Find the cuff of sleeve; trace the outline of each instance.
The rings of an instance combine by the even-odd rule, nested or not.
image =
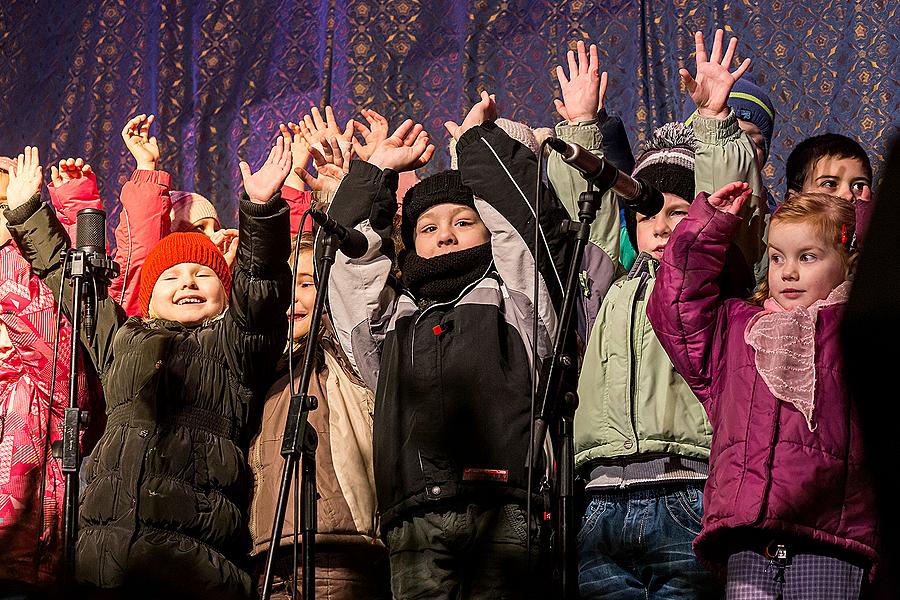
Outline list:
[[[457,143],[457,155],[459,155],[467,146],[477,142],[485,130],[489,132],[498,127],[494,122],[486,122],[471,128],[463,134]]]
[[[556,126],[556,131],[559,138],[569,142],[578,144],[589,150],[601,150],[603,137],[599,125],[599,119],[591,119],[593,120],[576,123],[571,123],[567,121],[563,121]]]
[[[705,192],[700,192],[691,206],[698,205],[698,210],[712,222],[716,223],[715,231],[720,232],[729,240],[738,228],[743,220],[740,216],[721,211],[711,205],[708,200],[710,195]]]
[[[131,181],[135,183],[150,183],[169,188],[171,187],[171,175],[165,171],[157,170],[149,170],[137,169],[132,173]]]
[[[286,202],[282,198],[280,192],[276,192],[267,202],[261,204],[252,201],[244,191],[240,201],[240,210],[250,216],[256,218],[264,218],[274,216],[287,206]]]
[[[398,184],[398,173],[392,169],[388,168],[382,169],[368,162],[356,159],[351,161],[349,172],[347,176],[353,176],[354,178],[379,182],[383,181],[391,190],[396,191]],[[318,198],[314,195],[314,200]]]
[[[698,113],[695,114],[692,123],[694,132],[698,142],[710,144],[717,144],[736,137],[740,135],[741,131],[734,111],[730,110],[728,116],[724,119],[705,118]]]
[[[14,209],[4,208],[4,214],[9,224],[14,226],[23,224],[42,207],[42,202],[40,193],[33,196],[24,204]]]

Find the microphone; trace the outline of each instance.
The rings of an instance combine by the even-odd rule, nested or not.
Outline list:
[[[345,227],[318,209],[311,208],[308,213],[318,225],[327,233],[335,236],[338,242],[338,246],[345,256],[352,259],[361,257],[368,251],[368,241],[364,234],[354,229]]]
[[[582,174],[584,178],[594,182],[602,190],[612,190],[620,196],[627,207],[645,216],[653,216],[662,209],[664,202],[663,195],[643,179],[634,178],[618,169],[606,159],[596,156],[578,144],[566,142],[558,138],[550,137],[547,143],[555,151],[561,154],[564,161],[572,166]]]
[[[84,326],[87,339],[92,341],[96,328],[96,303],[106,297],[110,279],[118,274],[118,265],[106,254],[106,213],[100,209],[86,208],[79,211],[76,218],[76,236],[75,251],[83,257],[85,276],[92,281],[84,283]]]

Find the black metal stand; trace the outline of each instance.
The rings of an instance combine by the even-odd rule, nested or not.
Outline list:
[[[281,453],[285,460],[282,472],[282,478],[265,568],[262,598],[268,600],[272,592],[273,565],[283,528],[293,475],[298,461],[302,458],[301,482],[302,526],[302,596],[304,600],[312,600],[315,596],[315,544],[317,491],[315,473],[315,456],[317,444],[317,437],[314,430],[308,427],[308,414],[318,406],[318,400],[307,393],[313,370],[313,363],[327,291],[328,281],[338,247],[337,241],[333,235],[325,234],[320,278],[317,284],[317,295],[311,318],[300,383],[299,392],[293,393],[284,432]]]
[[[554,426],[557,461],[556,510],[555,555],[556,567],[554,571],[560,587],[560,597],[567,600],[578,598],[575,544],[576,527],[573,419],[578,404],[577,391],[577,358],[571,351],[573,339],[569,335],[572,328],[572,318],[578,286],[578,278],[585,249],[589,239],[590,230],[605,191],[591,191],[593,186],[589,181],[588,191],[582,193],[579,199],[579,223],[569,222],[567,231],[574,234],[575,245],[572,251],[565,286],[565,294],[551,357],[545,363],[541,380],[542,401],[541,409],[536,418],[529,460],[533,469],[536,457],[540,454],[550,427]]]
[[[74,250],[68,256],[64,255],[62,260],[66,270],[65,275],[71,278],[72,286],[72,311],[70,316],[72,331],[70,338],[70,364],[68,405],[64,414],[63,433],[61,455],[61,469],[64,475],[63,528],[63,559],[64,569],[63,580],[67,587],[75,582],[76,551],[78,520],[78,497],[80,454],[80,428],[87,415],[86,411],[81,411],[78,405],[78,359],[79,333],[81,325],[82,301],[85,288],[85,280],[89,275],[89,265],[86,254],[82,251]]]

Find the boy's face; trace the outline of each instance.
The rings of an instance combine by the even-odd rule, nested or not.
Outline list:
[[[636,233],[638,252],[647,252],[658,260],[662,259],[664,249],[674,228],[686,215],[690,206],[688,201],[674,194],[664,192],[663,196],[665,201],[662,210],[654,216],[647,216],[637,213]]]
[[[739,119],[737,121],[740,128],[752,142],[754,150],[757,168],[761,172],[767,160],[766,151],[766,139],[756,124],[750,121]]]
[[[809,171],[804,182],[802,192],[820,192],[844,198],[851,201],[860,197],[864,188],[872,185],[864,166],[863,162],[855,158],[841,158],[834,156],[823,156]]]
[[[219,225],[215,218],[209,217],[197,220],[193,224],[195,230],[209,237],[219,229]]]
[[[227,298],[221,281],[215,272],[209,267],[195,263],[179,263],[163,272],[157,280],[152,291],[149,312],[152,317],[179,322],[185,325],[199,325],[221,314],[225,309]]]
[[[487,243],[490,239],[490,233],[475,210],[465,205],[444,203],[432,207],[420,215],[416,223],[414,242],[416,253],[423,258],[431,258],[435,256],[468,249]]]
[[[768,254],[769,262],[768,273],[769,295],[773,298],[784,308],[790,310],[796,307],[808,307],[818,300],[827,298],[831,291],[846,279],[847,271],[840,253],[834,245],[826,240],[807,223],[775,222],[770,227],[768,236]]]
[[[295,302],[293,308],[294,321],[293,328],[293,341],[299,340],[307,335],[310,329],[310,318],[315,304],[316,290],[313,274],[313,253],[309,251],[301,251],[297,268],[297,276],[295,280]],[[287,312],[289,320],[292,313],[290,307]]]

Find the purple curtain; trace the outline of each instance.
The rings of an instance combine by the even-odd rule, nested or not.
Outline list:
[[[692,32],[727,25],[740,39],[739,56],[752,56],[751,77],[770,93],[779,115],[767,175],[770,188],[781,196],[784,162],[792,146],[807,136],[828,131],[845,133],[861,141],[878,169],[900,113],[900,6],[892,0],[728,0],[607,0],[603,2],[392,0],[225,1],[147,0],[11,0],[0,5],[0,154],[14,155],[26,144],[38,144],[45,164],[70,156],[84,156],[97,170],[106,207],[116,213],[118,191],[134,167],[119,134],[128,117],[141,111],[158,115],[154,128],[163,152],[160,167],[173,174],[176,188],[196,191],[213,199],[226,223],[234,224],[240,184],[238,156],[258,166],[272,141],[278,124],[330,101],[342,122],[366,106],[385,114],[393,124],[410,115],[423,122],[439,146],[447,146],[443,121],[460,118],[482,88],[496,94],[502,115],[537,126],[556,122],[552,100],[559,92],[552,70],[573,40],[596,41],[600,47],[602,66],[612,77],[606,106],[624,119],[636,148],[654,126],[690,115],[693,105],[679,84],[678,67],[692,68]],[[428,173],[450,164],[446,150],[441,147]]]

